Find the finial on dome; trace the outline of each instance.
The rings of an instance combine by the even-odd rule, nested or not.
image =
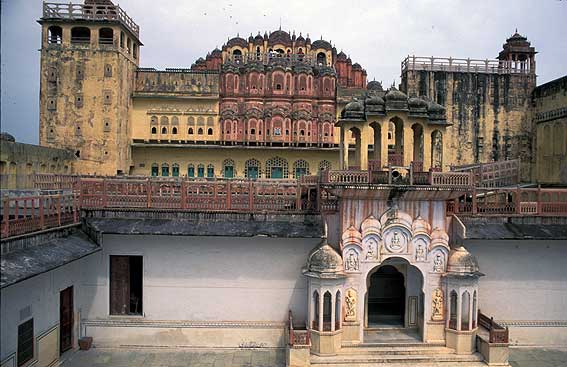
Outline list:
[[[239,32],[237,32],[237,37],[239,37]]]

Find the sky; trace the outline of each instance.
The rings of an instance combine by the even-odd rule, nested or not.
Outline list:
[[[539,85],[567,74],[567,0],[341,0],[242,0],[115,0],[140,26],[140,38],[144,45],[140,51],[140,66],[161,69],[167,67],[189,67],[198,58],[203,56],[239,33],[242,37],[279,29],[302,32],[304,37],[308,33],[313,41],[322,37],[335,45],[338,51],[342,50],[367,70],[369,80],[378,79],[386,87],[400,82],[400,62],[408,55],[483,59],[496,57],[506,39],[516,31],[526,36],[539,53],[536,58]],[[39,73],[41,37],[41,27],[36,21],[41,17],[42,0],[0,0],[2,4],[1,29],[1,130],[13,134],[17,141],[38,144],[39,116]]]

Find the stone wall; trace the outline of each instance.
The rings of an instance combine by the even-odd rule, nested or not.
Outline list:
[[[537,129],[536,144],[535,174],[537,182],[545,184],[567,184],[567,76],[563,77],[539,86],[534,90],[532,98],[532,120]]]

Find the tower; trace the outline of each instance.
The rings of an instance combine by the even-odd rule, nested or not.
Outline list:
[[[120,7],[107,0],[85,0],[84,4],[62,4],[44,3],[42,19],[38,20],[42,27],[40,94],[40,145],[71,149],[79,159],[76,169],[76,173],[107,175],[128,173],[131,159],[129,140],[131,98],[134,82],[134,76],[139,63],[139,27]]]
[[[500,61],[500,65],[505,68],[515,70],[520,73],[535,75],[536,70],[535,65],[535,56],[536,52],[534,46],[533,48],[525,36],[520,35],[517,30],[510,38],[508,38],[503,46],[503,50],[499,53],[498,58]]]

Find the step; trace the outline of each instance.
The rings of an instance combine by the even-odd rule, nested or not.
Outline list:
[[[341,348],[376,348],[391,347],[412,348],[419,347],[426,348],[445,347],[445,342],[442,341],[438,342],[432,342],[426,343],[419,341],[412,342],[403,341],[405,342],[390,341],[388,342],[374,342],[352,343],[344,342],[341,344]]]
[[[364,354],[373,355],[428,355],[455,354],[453,349],[442,346],[424,346],[420,345],[413,347],[389,346],[382,346],[378,347],[368,346],[342,347],[339,353],[341,355],[357,354],[358,355]]]
[[[424,366],[428,364],[435,366],[444,364],[448,366],[452,364],[459,367],[472,365],[485,366],[482,357],[478,354],[464,355],[448,354],[428,355],[418,354],[414,355],[410,354],[396,355],[385,355],[363,354],[355,355],[341,354],[334,356],[328,356],[324,357],[312,355],[310,360],[312,365],[339,366],[375,366],[397,364],[409,366]]]

